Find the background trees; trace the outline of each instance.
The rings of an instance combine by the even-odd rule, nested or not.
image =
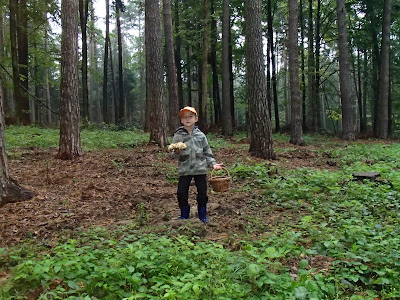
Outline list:
[[[161,61],[163,74],[175,64],[177,85],[177,97],[173,89],[167,93],[178,99],[179,107],[192,104],[198,108],[205,123],[213,130],[223,129],[223,134],[231,135],[231,125],[242,130],[250,125],[246,78],[247,67],[245,57],[247,46],[245,42],[245,18],[244,1],[232,0],[193,1],[172,0],[164,2],[165,20],[165,53]],[[288,72],[289,25],[298,29],[300,92],[302,130],[310,132],[343,133],[348,120],[342,112],[339,78],[339,35],[335,2],[324,0],[300,0],[298,24],[288,24],[289,3],[285,0],[262,0],[261,5],[261,18],[265,67],[266,91],[270,119],[275,131],[286,131],[291,126]],[[145,0],[118,1],[108,4],[106,0],[82,1],[80,18],[82,46],[80,50],[79,103],[83,117],[88,117],[89,124],[95,123],[118,124],[119,128],[130,126],[144,128],[150,117],[146,92],[144,59],[149,47],[145,44],[144,25]],[[56,1],[23,2],[1,0],[0,60],[3,77],[1,84],[3,92],[6,122],[25,124],[51,124],[57,119],[49,111],[60,112],[60,8]],[[400,107],[399,94],[399,45],[397,41],[400,33],[398,0],[387,1],[355,0],[345,2],[348,49],[341,52],[349,55],[348,91],[344,94],[354,103],[347,109],[354,118],[354,134],[374,134],[384,139],[398,131]],[[163,93],[160,102],[167,104],[167,94]],[[168,124],[172,124],[174,112],[167,117]],[[85,48],[86,34],[90,44]],[[175,109],[172,101],[168,108]],[[159,79],[165,85],[164,77]]]

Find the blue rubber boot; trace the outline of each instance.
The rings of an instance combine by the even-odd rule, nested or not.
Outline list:
[[[188,219],[190,214],[190,207],[189,205],[187,206],[181,207],[181,217],[180,215],[179,219]]]
[[[203,207],[198,207],[198,214],[199,218],[203,223],[207,223],[207,216],[206,218],[207,213],[206,206],[201,206]]]

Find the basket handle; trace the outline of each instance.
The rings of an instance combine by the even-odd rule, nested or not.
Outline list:
[[[220,169],[219,170],[222,170],[226,172],[228,176],[229,177],[230,177],[230,173],[227,168],[223,167]],[[210,175],[210,178],[215,178],[214,173],[214,172],[218,170],[215,169],[213,169]]]

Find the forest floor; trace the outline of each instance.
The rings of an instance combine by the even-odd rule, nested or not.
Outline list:
[[[277,225],[283,218],[297,220],[302,213],[272,208],[257,209],[257,198],[261,196],[262,191],[251,185],[251,178],[235,180],[229,192],[215,193],[209,187],[208,224],[204,224],[197,219],[196,190],[194,184],[190,188],[191,219],[187,220],[178,220],[179,210],[176,198],[177,161],[171,159],[167,152],[152,144],[141,144],[129,149],[114,149],[87,151],[79,159],[72,161],[63,161],[55,158],[58,149],[23,149],[13,150],[9,156],[9,166],[11,177],[37,195],[29,201],[7,204],[0,208],[0,247],[15,245],[27,240],[32,239],[50,246],[62,235],[93,226],[111,227],[117,225],[137,224],[145,231],[186,234],[199,236],[212,241],[219,241],[227,243],[232,235],[250,233],[256,236]],[[280,149],[276,160],[268,161],[249,156],[246,140],[236,147],[213,150],[217,162],[222,162],[229,168],[238,163],[252,164],[265,163],[265,167],[272,166],[278,175],[280,170],[307,167],[336,170],[336,163],[322,150],[322,146],[312,145],[294,148],[290,143],[275,142],[274,146]],[[343,143],[337,139],[337,144]]]

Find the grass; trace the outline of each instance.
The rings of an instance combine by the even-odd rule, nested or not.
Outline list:
[[[148,142],[149,138],[149,135],[139,130],[129,130],[121,131],[110,129],[83,129],[81,132],[81,140],[83,150],[91,150],[113,148],[130,148],[134,147],[138,144]],[[59,130],[44,128],[33,126],[10,126],[6,128],[6,141],[8,149],[13,148],[25,148],[29,147],[46,148],[58,147],[59,143]]]
[[[149,234],[143,232],[140,227],[147,216],[143,213],[131,227],[119,227],[112,231],[102,228],[94,228],[58,242],[54,248],[48,249],[36,244],[22,244],[17,247],[0,249],[0,274],[8,274],[7,280],[0,280],[0,299],[24,299],[33,291],[39,295],[39,299],[288,299],[400,299],[400,203],[399,144],[357,143],[333,147],[330,138],[312,136],[307,142],[326,146],[331,158],[337,161],[339,168],[334,171],[305,168],[294,170],[279,170],[279,175],[269,173],[264,164],[256,164],[245,161],[230,168],[231,176],[238,181],[253,178],[248,189],[260,191],[260,196],[253,199],[255,208],[263,207],[298,217],[288,222],[279,222],[261,236],[235,236],[235,247],[181,235]],[[98,149],[107,144],[113,147],[124,147],[147,140],[142,132],[122,132],[89,130],[81,132],[87,148]],[[31,127],[7,129],[7,142],[10,147],[50,147],[57,137],[56,131]],[[383,182],[355,182],[352,174],[360,171],[376,171],[381,173]],[[235,146],[229,141],[214,136],[210,145],[221,148]],[[262,230],[263,226],[259,219],[249,216],[248,224]],[[324,268],[313,263],[319,258],[324,258]],[[164,172],[173,174],[167,168]],[[243,137],[234,137],[234,141]]]

